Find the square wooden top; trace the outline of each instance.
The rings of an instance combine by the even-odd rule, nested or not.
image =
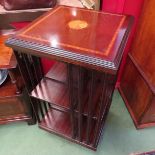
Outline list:
[[[92,65],[96,68],[100,67],[105,68],[109,68],[117,71],[119,61],[122,54],[122,50],[128,34],[131,18],[127,16],[123,15],[112,14],[103,12],[99,12],[92,10],[64,6],[60,6],[53,9],[35,21],[27,27],[12,37],[10,41],[8,40],[7,44],[15,49],[18,46],[29,49],[35,50],[35,54],[43,56],[49,55],[57,58],[58,59],[63,59],[63,61],[67,61],[87,66]]]

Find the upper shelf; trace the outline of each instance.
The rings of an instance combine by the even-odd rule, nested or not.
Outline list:
[[[36,98],[39,99],[46,101],[52,104],[53,105],[57,106],[58,109],[59,107],[64,111],[69,110],[69,91],[67,90],[67,86],[63,84],[50,79],[45,78],[41,80],[41,81],[32,92],[31,95],[31,96]]]

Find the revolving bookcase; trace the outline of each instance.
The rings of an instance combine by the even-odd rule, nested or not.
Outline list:
[[[117,72],[121,59],[124,47],[128,37],[132,23],[132,19],[130,16],[118,15],[72,7],[58,6],[33,22],[27,27],[7,40],[6,44],[13,48],[22,74],[27,84],[27,88],[35,106],[36,116],[38,120],[39,127],[43,129],[63,137],[74,142],[82,145],[94,150],[96,150],[110,106],[115,85]],[[42,68],[40,64],[40,59],[42,57],[55,60],[55,64],[51,68],[47,74],[43,75]]]

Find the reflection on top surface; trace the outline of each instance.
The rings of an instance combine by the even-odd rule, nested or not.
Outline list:
[[[111,55],[111,54],[116,55],[122,39],[126,30],[127,29],[123,29],[123,25],[125,21],[126,16],[99,12],[85,9],[76,8],[61,6],[59,6],[48,13],[19,34],[20,37],[28,38],[30,40],[36,42],[40,42],[44,44],[48,44],[50,46],[76,52],[81,53],[92,56],[103,57],[107,57]],[[75,22],[69,26],[68,26],[73,20]],[[121,36],[120,34],[121,31]]]

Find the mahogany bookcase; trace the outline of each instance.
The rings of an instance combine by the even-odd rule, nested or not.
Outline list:
[[[132,18],[129,16],[112,14],[90,10],[63,6],[58,6],[33,22],[27,27],[11,37],[6,43],[9,46],[13,48],[15,54],[32,101],[35,103],[36,115],[40,128],[56,134],[65,138],[94,150],[96,150],[110,106],[115,85],[117,72],[123,52],[132,24]],[[46,75],[43,75],[42,67],[40,64],[40,60],[41,56],[50,59],[57,61]]]

